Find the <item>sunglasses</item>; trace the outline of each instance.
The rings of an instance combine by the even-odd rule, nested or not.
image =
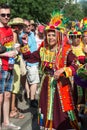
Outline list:
[[[32,24],[28,25],[26,26],[28,27],[32,26],[30,25]]]
[[[1,17],[7,17],[5,16],[10,17],[11,14],[7,14],[1,13],[3,14],[0,14]]]
[[[83,35],[83,37],[87,38],[87,35]]]
[[[72,39],[78,38],[82,37],[80,35],[76,35],[75,37],[75,35],[72,35],[68,37]]]

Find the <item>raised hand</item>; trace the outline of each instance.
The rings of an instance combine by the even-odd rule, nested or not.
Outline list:
[[[28,34],[24,34],[22,37],[22,42],[23,44],[27,44],[28,42]]]
[[[62,68],[60,69],[55,71],[54,74],[54,78],[57,79],[58,79],[60,75],[64,72],[64,69]]]

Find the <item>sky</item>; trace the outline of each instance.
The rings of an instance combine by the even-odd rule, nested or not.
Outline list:
[[[77,0],[78,2],[81,1],[87,1],[87,0]]]

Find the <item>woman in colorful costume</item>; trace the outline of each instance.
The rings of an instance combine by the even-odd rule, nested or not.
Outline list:
[[[41,80],[41,88],[39,98],[38,118],[38,122],[40,126],[40,128],[48,130],[65,130],[74,128],[75,130],[79,130],[78,123],[75,112],[75,107],[73,101],[72,94],[72,90],[71,83],[69,79],[70,76],[74,75],[77,69],[80,64],[77,60],[77,57],[73,54],[69,44],[61,44],[62,41],[60,37],[61,35],[60,31],[57,30],[59,26],[61,29],[60,22],[62,21],[56,22],[57,24],[52,23],[52,18],[49,26],[46,27],[45,34],[46,37],[44,46],[42,47],[37,51],[31,54],[30,53],[30,52],[25,53],[24,56],[25,59],[30,62],[34,62],[39,61],[41,64],[42,79]]]

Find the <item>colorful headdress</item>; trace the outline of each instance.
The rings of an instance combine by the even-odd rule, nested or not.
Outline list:
[[[87,17],[86,17],[82,19],[80,23],[80,27],[82,30],[82,32],[87,31]]]
[[[70,22],[70,26],[69,24],[71,30],[74,31],[81,31],[80,24],[80,22],[76,20],[74,21],[68,21]]]
[[[82,35],[81,31],[74,30],[73,32],[72,30],[68,32],[68,35],[76,35],[74,36],[78,35]]]
[[[45,30],[54,29],[60,30],[61,31],[65,30],[65,26],[69,19],[64,18],[63,13],[62,13],[58,11],[53,11],[53,13],[51,15],[51,19],[48,26],[46,26]]]
[[[80,27],[80,22],[78,21],[72,21],[73,23],[73,27],[72,25],[73,29],[71,27],[71,29],[68,33],[68,35],[74,35],[72,36],[82,35],[82,33]]]

